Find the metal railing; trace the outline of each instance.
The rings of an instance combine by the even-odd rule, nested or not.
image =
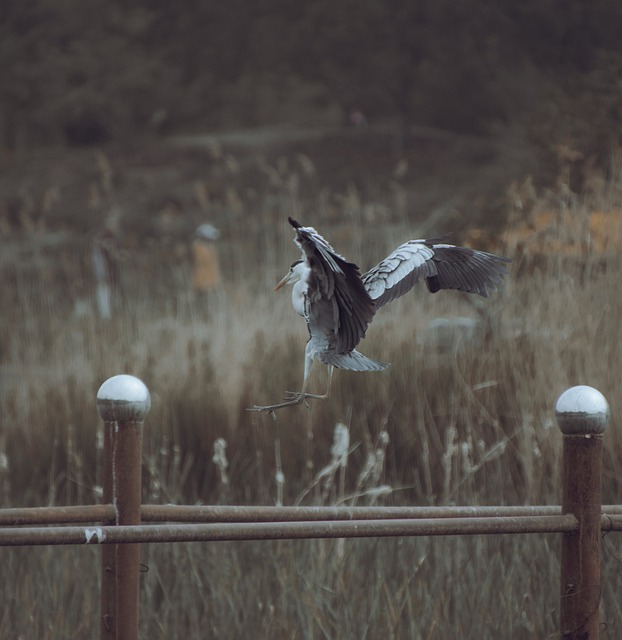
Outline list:
[[[556,415],[563,437],[562,506],[473,507],[273,507],[141,505],[142,426],[151,404],[148,390],[140,380],[126,375],[112,377],[102,385],[97,396],[97,408],[104,422],[103,505],[0,509],[0,546],[102,544],[100,637],[104,640],[134,640],[138,639],[139,609],[139,543],[372,537],[562,533],[560,600],[560,637],[568,639],[596,639],[599,629],[601,535],[605,532],[622,531],[622,505],[601,506],[603,436],[609,420],[609,407],[604,397],[595,389],[583,386],[570,388],[557,400]]]

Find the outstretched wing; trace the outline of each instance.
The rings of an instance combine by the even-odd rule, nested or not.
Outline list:
[[[375,305],[362,282],[358,266],[347,261],[333,250],[330,244],[311,227],[303,227],[290,217],[289,221],[296,230],[296,242],[305,256],[309,271],[306,295],[306,314],[310,335],[315,341],[324,342],[326,348],[340,354],[350,353],[364,336],[365,332],[375,313]]]
[[[433,293],[443,289],[452,289],[487,297],[489,290],[495,290],[502,282],[507,270],[505,266],[512,259],[485,252],[441,243],[435,244],[435,240],[412,240],[400,246],[376,266],[362,276],[362,281],[366,289],[378,308],[405,294],[421,279],[425,279],[428,289]]]

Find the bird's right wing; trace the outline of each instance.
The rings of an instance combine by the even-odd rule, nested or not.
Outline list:
[[[405,294],[420,280],[425,279],[429,290],[433,293],[441,289],[452,289],[487,297],[489,289],[494,290],[502,281],[507,271],[505,266],[511,259],[485,252],[441,243],[431,240],[412,240],[400,246],[376,266],[362,276],[363,284],[378,308]]]

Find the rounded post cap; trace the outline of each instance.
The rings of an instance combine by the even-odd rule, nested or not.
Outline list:
[[[570,388],[560,395],[556,404],[556,418],[560,429],[564,435],[577,435],[600,434],[604,433],[607,427],[610,415],[609,405],[603,394],[593,387],[582,385]]]
[[[150,394],[145,384],[139,379],[133,376],[122,374],[111,377],[102,384],[98,390],[96,402],[98,413],[105,422],[142,422],[149,411],[151,404]]]

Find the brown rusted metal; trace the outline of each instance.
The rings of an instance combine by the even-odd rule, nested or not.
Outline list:
[[[196,522],[275,522],[329,520],[360,520],[422,518],[493,517],[518,517],[525,516],[558,515],[562,513],[561,506],[548,506],[420,507],[399,506],[379,507],[342,507],[320,506],[314,507],[232,506],[156,505],[141,505],[141,522]],[[83,523],[114,524],[117,512],[112,504],[92,505],[0,509],[0,525],[5,527]],[[603,531],[619,531],[619,521],[616,517],[622,515],[622,505],[603,505],[602,510],[603,516],[602,525]]]
[[[180,524],[155,524],[135,526],[67,527],[0,529],[0,546],[19,545],[89,544],[122,545],[126,543],[152,543],[218,541],[370,537],[465,535],[487,534],[570,533],[577,530],[578,524],[572,513],[567,515],[484,518],[408,519],[378,520],[238,523]]]
[[[579,524],[578,530],[563,536],[561,559],[561,583],[560,612],[561,638],[572,640],[596,640],[599,636],[599,608],[601,596],[600,570],[601,522],[608,518],[601,515],[602,460],[603,435],[564,435],[563,458],[563,500],[562,509],[565,514],[574,514]]]
[[[101,522],[114,523],[116,512],[111,504],[103,505],[90,505],[20,508],[0,509],[0,526],[17,526],[43,524],[86,523]]]
[[[115,545],[102,551],[101,640],[136,640],[138,636],[139,602],[140,546],[121,543],[119,539]],[[142,422],[126,422],[106,422],[104,443],[106,479],[104,483],[104,500],[111,500],[116,512],[116,525],[120,527],[140,524],[141,500],[142,433]],[[86,529],[84,534],[89,543],[103,541],[106,535],[105,527]]]
[[[618,514],[613,514],[609,512],[605,513],[601,516],[601,533],[616,532],[622,532],[622,515]]]
[[[142,381],[132,376],[118,374],[104,382],[97,393],[97,409],[104,422],[104,476],[103,481],[104,501],[112,504],[116,512],[116,526],[131,526],[140,524],[141,496],[142,437],[142,425],[151,403],[149,391]],[[136,545],[116,544],[109,549],[105,547],[102,554],[102,580],[100,637],[104,640],[138,640],[139,602],[140,548]],[[105,535],[100,527],[84,530],[86,542],[101,541]]]
[[[101,564],[100,611],[101,616],[100,623],[100,640],[116,640],[116,634],[116,558],[115,547],[107,546],[102,549]],[[102,480],[104,501],[109,504],[113,501],[113,493],[114,437],[115,421],[104,422],[103,474]],[[86,529],[86,536],[99,534],[97,528],[93,528],[94,533],[89,535],[89,529]],[[113,523],[117,518],[117,511],[113,504]]]
[[[511,517],[561,514],[561,506],[524,507],[415,507],[403,506],[371,507],[307,506],[303,507],[243,506],[196,506],[174,505],[143,505],[141,514],[143,522],[282,522],[328,520],[350,520],[455,518],[468,517]]]
[[[511,517],[553,515],[561,515],[561,506],[494,506],[472,507],[455,506],[441,507],[415,507],[405,506],[359,507],[319,506],[315,507],[227,506],[146,505],[142,505],[141,516],[143,522],[276,522],[326,520],[356,520],[379,519],[486,517]],[[603,506],[603,512],[613,514],[617,513],[622,514],[622,506]]]

